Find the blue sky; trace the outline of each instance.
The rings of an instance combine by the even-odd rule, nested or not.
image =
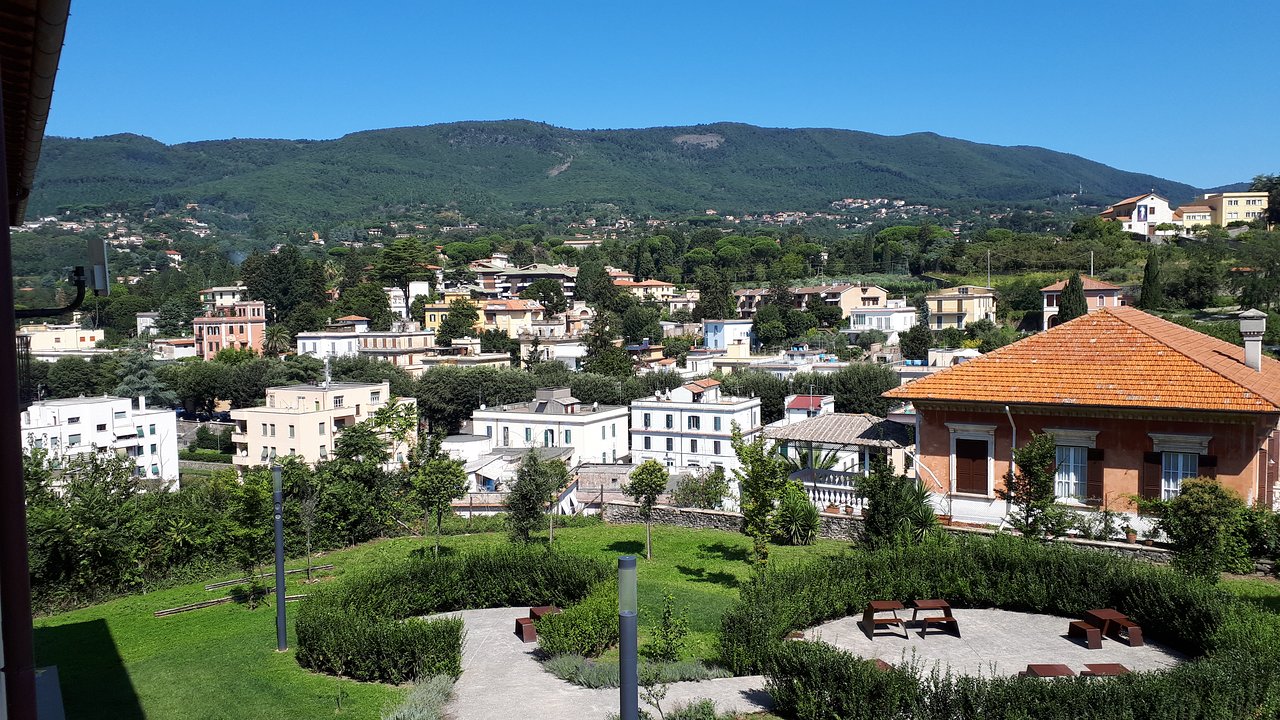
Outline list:
[[[1274,57],[1280,2],[1164,2],[1139,5],[1104,2],[915,2],[904,0],[677,2],[529,2],[295,1],[142,2],[133,0],[75,0],[57,82],[49,133],[83,137],[131,131],[169,143],[231,137],[331,138],[359,130],[475,119],[526,118],[574,128],[640,127],[734,121],[781,127],[838,127],[893,135],[922,131],[1001,145],[1038,145],[1204,187],[1249,179],[1257,173],[1280,173],[1280,86]]]

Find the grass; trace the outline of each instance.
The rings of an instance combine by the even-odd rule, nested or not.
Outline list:
[[[235,577],[225,576],[135,596],[36,620],[37,664],[59,666],[68,718],[212,720],[266,717],[289,719],[342,717],[375,719],[404,700],[406,689],[340,679],[308,672],[297,665],[291,652],[275,652],[274,604],[252,609],[233,603],[162,618],[152,617],[154,611],[217,597],[226,590],[204,592],[203,583]],[[664,593],[673,593],[677,606],[688,614],[690,630],[685,656],[690,659],[713,660],[719,645],[716,637],[720,616],[737,598],[737,586],[751,576],[749,540],[742,535],[713,531],[695,531],[659,526],[653,527],[654,561],[643,561],[644,527],[636,525],[599,525],[590,527],[557,529],[555,545],[565,551],[610,558],[626,554],[640,555],[641,642],[645,642],[647,619],[659,617]],[[325,554],[322,561],[336,565],[334,571],[321,574],[322,582],[331,582],[344,573],[404,557],[413,549],[430,545],[431,538],[395,538]],[[777,562],[794,562],[807,555],[838,552],[847,542],[824,541],[807,548],[775,547],[772,554]],[[441,545],[457,549],[476,548],[506,542],[501,533],[445,536]],[[300,574],[288,576],[288,594],[308,592]],[[292,560],[288,568],[303,566]]]
[[[1232,578],[1222,580],[1221,586],[1226,590],[1245,600],[1255,603],[1263,609],[1276,613],[1280,613],[1280,582],[1273,578]]]

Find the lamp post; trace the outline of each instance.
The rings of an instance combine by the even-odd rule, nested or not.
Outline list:
[[[277,650],[281,652],[287,650],[287,640],[285,598],[284,546],[282,510],[282,467],[275,463],[272,467],[273,485],[275,557],[275,577]]]
[[[636,557],[632,555],[619,557],[618,568],[620,639],[620,720],[639,720],[638,684],[638,660],[637,656],[638,636],[638,610]]]

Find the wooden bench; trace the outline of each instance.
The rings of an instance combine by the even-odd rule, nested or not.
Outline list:
[[[516,619],[515,633],[524,643],[535,642],[537,639],[536,629],[531,618],[522,617]]]
[[[547,615],[556,614],[561,612],[561,609],[555,606],[540,606],[536,607],[531,607],[529,613],[530,619],[537,620]]]
[[[1101,649],[1102,632],[1101,629],[1083,620],[1078,620],[1070,622],[1068,633],[1068,637],[1081,637],[1085,638],[1086,648],[1091,649]]]
[[[1125,675],[1131,672],[1126,666],[1116,663],[1096,663],[1094,664],[1086,664],[1087,670],[1081,672],[1081,676],[1100,677]]]
[[[1141,627],[1127,618],[1117,619],[1112,621],[1113,636],[1116,640],[1120,640],[1125,642],[1132,647],[1139,647],[1144,645]],[[1123,631],[1123,639],[1121,636]]]
[[[878,669],[884,671],[888,671],[893,669],[892,665],[878,658],[872,660]]]
[[[902,627],[904,639],[906,636],[906,630],[902,619],[896,616],[896,611],[904,609],[902,603],[895,601],[870,601],[864,610],[863,618],[860,624],[868,639],[874,639],[874,632],[879,627]],[[882,612],[894,612],[893,618],[877,618],[876,614]]]
[[[1029,664],[1026,670],[1018,672],[1019,676],[1044,678],[1057,677],[1071,677],[1075,676],[1074,671],[1064,664]]]
[[[947,615],[941,616],[927,616],[919,619],[920,627],[919,636],[924,637],[928,629],[932,626],[937,625],[942,626],[944,630],[949,628],[954,633],[956,637],[961,637],[958,621],[953,616]]]

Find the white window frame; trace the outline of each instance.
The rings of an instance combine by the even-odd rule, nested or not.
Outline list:
[[[949,481],[948,490],[950,494],[965,497],[979,497],[994,498],[994,488],[995,474],[994,470],[995,454],[995,435],[996,425],[957,423],[946,423],[949,433]],[[959,439],[982,440],[988,443],[987,491],[985,495],[975,495],[971,493],[962,493],[956,490],[956,443]]]
[[[1199,455],[1193,452],[1173,451],[1162,451],[1161,456],[1161,499],[1170,500],[1180,494],[1181,483],[1184,479],[1197,477],[1199,471]],[[1188,463],[1191,468],[1188,472]]]
[[[1081,503],[1087,496],[1088,472],[1088,448],[1079,445],[1057,444],[1055,448],[1055,495],[1058,502],[1073,503]],[[1075,477],[1069,474],[1074,471]]]

